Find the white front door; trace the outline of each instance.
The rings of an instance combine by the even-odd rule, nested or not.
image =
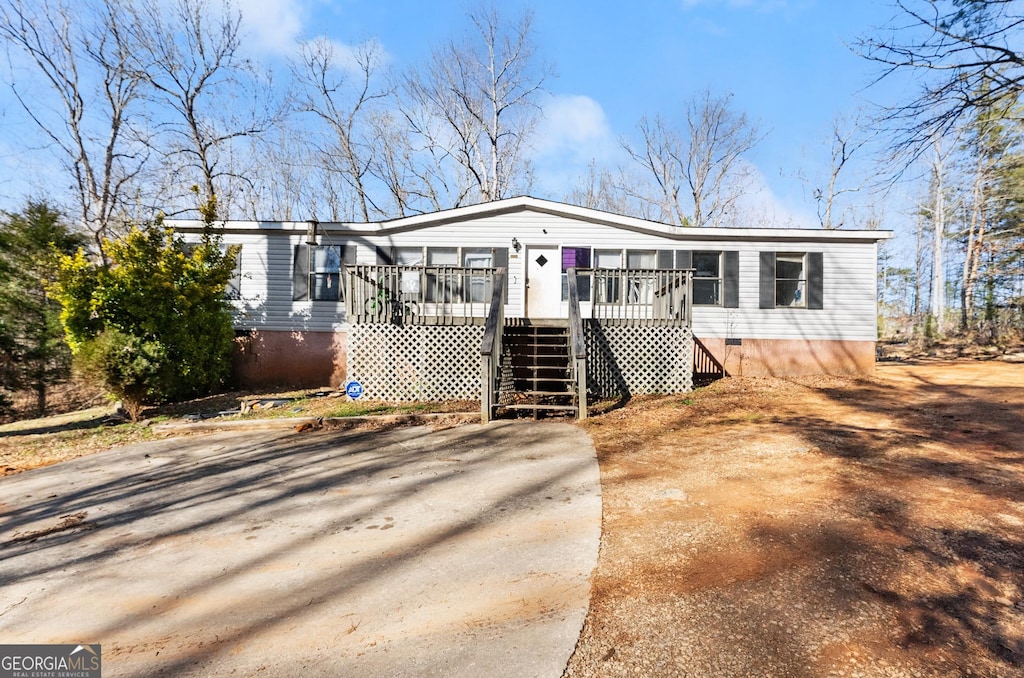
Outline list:
[[[559,247],[542,246],[540,247],[527,247],[527,295],[526,316],[530,318],[561,318],[561,265]]]

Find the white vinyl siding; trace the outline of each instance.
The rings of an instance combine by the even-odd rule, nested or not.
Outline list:
[[[521,317],[524,312],[525,254],[529,246],[571,246],[586,243],[593,251],[593,266],[619,266],[617,258],[628,259],[627,251],[637,253],[632,262],[656,265],[659,250],[687,250],[693,252],[738,252],[738,308],[695,306],[693,323],[696,336],[713,338],[877,340],[876,297],[876,244],[867,239],[840,241],[827,232],[791,229],[767,232],[762,239],[752,230],[737,231],[742,237],[733,236],[729,229],[703,229],[692,239],[657,234],[528,209],[523,209],[434,225],[417,226],[378,233],[321,224],[321,244],[355,244],[357,264],[376,264],[376,247],[397,248],[399,258],[404,248],[431,248],[438,263],[447,251],[446,264],[461,265],[462,259],[451,260],[451,253],[508,248],[508,293],[505,317]],[[266,232],[232,234],[230,222],[225,243],[243,243],[241,299],[234,302],[238,328],[334,331],[345,329],[343,302],[293,302],[291,271],[294,246],[306,242],[305,224],[263,226],[248,223],[244,228]],[[824,309],[790,308],[759,309],[759,252],[822,252]],[[523,246],[518,253],[512,246],[513,237]]]

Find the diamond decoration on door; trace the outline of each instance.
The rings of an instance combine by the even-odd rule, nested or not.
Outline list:
[[[542,254],[534,261],[541,267],[543,267],[547,262],[548,264],[548,259]]]

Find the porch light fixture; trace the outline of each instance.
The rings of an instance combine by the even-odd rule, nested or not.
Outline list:
[[[517,238],[513,237],[512,242],[512,246],[515,252],[519,253],[522,247]]]
[[[307,239],[306,244],[310,246],[317,246],[317,237],[318,221],[314,219],[307,220]]]

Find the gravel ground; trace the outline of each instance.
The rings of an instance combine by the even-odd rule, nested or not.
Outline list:
[[[803,379],[731,378],[684,397],[640,398],[587,424],[601,459],[604,512],[602,550],[594,580],[591,611],[565,676],[1024,676],[1024,365],[993,361],[881,365],[877,379],[811,378]]]

